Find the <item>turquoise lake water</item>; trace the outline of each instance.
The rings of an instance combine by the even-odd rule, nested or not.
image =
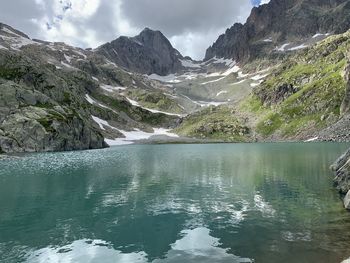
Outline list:
[[[0,262],[109,262],[128,263],[151,262],[190,262],[228,262],[285,263],[296,262],[339,263],[350,256],[350,213],[344,210],[338,194],[332,185],[332,174],[328,167],[350,144],[326,143],[285,143],[281,144],[219,144],[197,145],[133,145],[93,151],[36,154],[25,155],[18,158],[0,161]]]

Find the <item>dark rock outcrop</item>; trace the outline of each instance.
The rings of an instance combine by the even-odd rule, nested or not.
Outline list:
[[[344,197],[344,204],[345,208],[350,209],[350,149],[345,153],[331,166],[331,170],[333,170],[334,171],[336,175],[334,179],[334,183],[336,187],[339,191]]]
[[[268,4],[254,7],[249,17],[244,25],[239,23],[235,24],[222,35],[218,39],[206,52],[205,61],[217,56],[218,57],[232,58],[237,61],[243,62],[261,57],[265,57],[271,53],[277,46],[289,42],[294,42],[301,43],[302,40],[310,38],[317,33],[342,33],[349,29],[350,25],[350,2],[346,0],[271,0]]]
[[[265,90],[261,89],[258,88],[254,89],[254,92],[265,105],[277,104],[287,99],[288,97],[297,92],[297,90],[292,84],[288,84],[284,83],[284,84],[277,86],[276,89],[270,92],[266,92]]]
[[[165,75],[176,72],[182,68],[181,59],[184,57],[175,49],[172,46],[168,39],[159,31],[154,31],[148,28],[146,28],[137,36],[129,38],[123,36],[109,43],[102,45],[96,51],[107,58],[111,61],[129,70],[140,73],[147,74],[155,73],[159,75]]]

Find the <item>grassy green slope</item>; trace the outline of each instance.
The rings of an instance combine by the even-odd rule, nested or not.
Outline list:
[[[217,107],[211,106],[188,116],[183,120],[179,127],[174,130],[180,135],[199,138],[202,139],[216,140],[220,140],[228,142],[245,142],[249,140],[250,134],[250,129],[244,124],[244,120],[235,116],[235,113],[233,109],[227,106],[221,106]]]
[[[336,122],[341,116],[340,109],[345,96],[346,83],[343,76],[345,67],[348,63],[347,54],[350,49],[350,31],[344,34],[332,36],[312,46],[293,54],[288,54],[282,62],[271,70],[271,74],[258,86],[254,88],[252,93],[238,104],[227,107],[219,107],[214,110],[206,109],[188,116],[177,130],[180,134],[201,138],[213,138],[228,141],[249,141],[256,136],[259,140],[268,141],[304,140]],[[219,122],[221,127],[234,123],[240,127],[244,127],[250,132],[236,133],[234,128],[227,133],[219,129],[211,129],[211,123]]]
[[[330,37],[323,41],[303,51],[283,62],[259,87],[255,88],[253,92],[255,100],[251,99],[251,103],[262,104],[259,110],[255,113],[261,117],[256,127],[257,132],[266,137],[277,134],[283,139],[293,139],[323,128],[335,122],[340,117],[340,107],[345,95],[345,82],[343,76],[344,67],[347,64],[346,55],[350,47],[350,32],[344,34]]]

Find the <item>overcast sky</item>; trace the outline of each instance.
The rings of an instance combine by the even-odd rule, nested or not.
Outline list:
[[[188,55],[196,59],[203,59],[206,50],[217,38],[222,33],[235,22],[244,22],[249,14],[252,7],[269,0],[12,0],[10,1],[2,1],[0,11],[0,21],[10,25],[34,38],[52,41],[62,41],[72,45],[83,47],[95,47],[112,40],[122,35],[131,36],[137,35],[144,27],[162,31],[183,55]]]

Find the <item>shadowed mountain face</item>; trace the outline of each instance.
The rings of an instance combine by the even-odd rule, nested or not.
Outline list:
[[[146,28],[138,36],[130,38],[128,37],[121,37],[109,43],[105,44],[98,48],[98,53],[105,56],[111,61],[132,71],[145,74],[150,74],[155,73],[159,75],[165,75],[179,71],[183,67],[180,60],[184,57],[175,49],[174,49],[169,41],[160,31],[156,31]]]
[[[225,57],[244,62],[265,56],[274,52],[279,45],[290,43],[302,43],[316,34],[337,33],[342,33],[349,29],[350,25],[350,2],[345,0],[271,0],[268,4],[253,8],[252,12],[244,25],[238,23],[234,25],[223,34],[218,39],[206,52],[205,60],[215,57]]]

